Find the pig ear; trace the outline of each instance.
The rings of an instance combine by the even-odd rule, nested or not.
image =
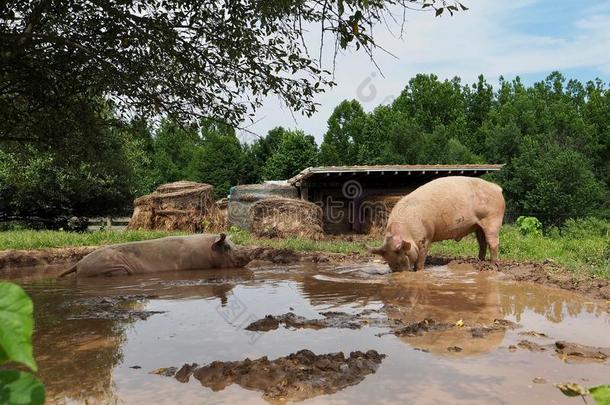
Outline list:
[[[409,242],[402,240],[398,244],[394,250],[397,252],[401,251],[402,249],[404,252],[408,252],[411,248],[411,244]]]
[[[212,245],[212,249],[217,250],[221,250],[223,247],[225,243],[226,238],[226,234],[225,233],[221,233],[219,236],[219,237]]]

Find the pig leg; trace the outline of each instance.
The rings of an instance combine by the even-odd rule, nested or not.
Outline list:
[[[486,237],[484,232],[481,228],[477,228],[479,229],[476,229],[476,235],[479,246],[479,260],[485,260],[486,255],[487,247]]]
[[[491,253],[491,261],[494,262],[498,259],[499,239],[499,229],[495,227],[491,229],[483,226],[483,229],[485,236],[486,241]]]
[[[104,276],[111,276],[113,273],[118,272],[126,272],[127,275],[131,275],[134,273],[128,268],[130,267],[118,265],[120,266],[115,266],[108,268],[103,271]]]
[[[416,263],[415,270],[416,271],[424,270],[425,259],[427,255],[429,244],[423,241],[420,245],[419,249],[418,256]]]

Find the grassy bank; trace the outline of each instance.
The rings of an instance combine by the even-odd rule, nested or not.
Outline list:
[[[549,259],[578,275],[588,274],[610,279],[610,222],[585,220],[568,222],[563,228],[547,230],[546,235],[522,235],[514,225],[506,225],[502,228],[500,255],[503,259],[541,261]],[[0,250],[13,249],[34,249],[59,247],[101,245],[157,238],[181,233],[174,233],[150,231],[103,231],[84,233],[75,233],[59,231],[9,231],[0,233]],[[231,237],[237,244],[267,246],[277,248],[286,248],[301,251],[322,251],[338,253],[363,253],[367,250],[363,239],[352,241],[336,238],[320,241],[296,238],[278,239],[257,238],[244,231],[231,230]],[[447,241],[432,244],[432,254],[464,257],[477,257],[478,247],[474,237],[470,236],[459,242]],[[380,244],[380,240],[366,240],[369,245],[376,246]]]
[[[153,239],[180,233],[171,233],[160,231],[99,231],[79,233],[76,232],[54,231],[17,230],[0,232],[0,250],[15,249],[34,249],[66,247],[87,246],[94,246]]]
[[[549,231],[547,236],[539,235],[522,235],[515,225],[504,225],[501,232],[500,258],[523,261],[542,261],[550,259],[559,265],[579,275],[588,274],[604,278],[610,278],[610,222],[597,228],[577,222],[562,229],[553,229]],[[256,238],[246,232],[237,232],[232,235],[236,243],[284,248],[305,251],[323,251],[339,253],[347,253],[352,252],[363,253],[367,250],[364,241],[348,241],[337,239],[318,241],[294,238],[288,239],[266,239]],[[478,257],[478,246],[475,236],[471,235],[458,242],[452,241],[445,241],[433,243],[430,254],[463,257]],[[378,246],[382,243],[380,239],[365,242],[372,246]]]

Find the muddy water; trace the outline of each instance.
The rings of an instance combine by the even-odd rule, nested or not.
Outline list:
[[[259,266],[239,270],[203,271],[81,280],[24,279],[20,281],[34,299],[36,316],[35,351],[41,377],[47,386],[49,403],[265,403],[261,393],[233,384],[215,392],[193,379],[183,384],[172,378],[149,373],[158,368],[194,363],[205,365],[214,361],[235,361],[266,356],[272,360],[307,348],[317,354],[375,350],[386,355],[376,372],[366,375],[360,382],[327,395],[319,395],[304,401],[310,403],[491,403],[576,403],[580,400],[564,397],[551,383],[571,381],[590,386],[610,381],[610,363],[564,361],[550,349],[540,353],[510,346],[524,339],[544,345],[560,340],[610,348],[610,317],[607,302],[594,302],[563,291],[504,280],[499,273],[479,273],[467,267],[430,267],[424,272],[387,275],[381,264],[339,266],[301,265]],[[246,325],[269,314],[278,315],[290,312],[309,318],[321,318],[321,311],[340,311],[356,314],[366,310],[373,316],[407,323],[427,319],[454,324],[460,320],[466,325],[492,324],[495,318],[518,322],[520,328],[495,331],[477,339],[465,327],[400,337],[388,333],[388,327],[301,329],[280,328],[266,332],[245,331]],[[544,333],[547,337],[521,334],[530,331]],[[531,380],[541,376],[548,383],[538,384]]]

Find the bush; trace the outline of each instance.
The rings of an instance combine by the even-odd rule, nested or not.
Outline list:
[[[592,237],[607,237],[610,241],[610,222],[594,217],[590,217],[582,219],[568,219],[562,227],[560,232],[563,236],[575,239],[582,239]]]
[[[521,234],[527,236],[531,235],[540,236],[542,235],[542,223],[535,217],[519,216],[516,221],[517,226]]]

